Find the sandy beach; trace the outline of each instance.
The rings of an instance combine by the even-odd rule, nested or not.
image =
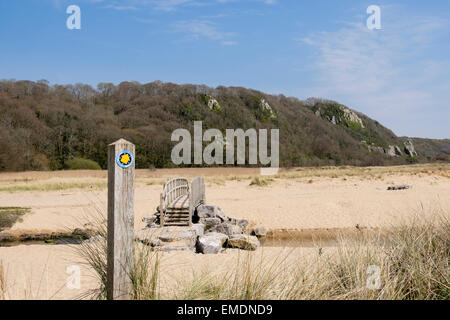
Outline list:
[[[283,169],[276,177],[268,177],[266,186],[250,185],[253,178],[258,175],[258,169],[244,169],[215,168],[211,169],[137,170],[136,175],[135,206],[135,230],[145,227],[142,218],[153,214],[158,203],[162,185],[167,178],[178,176],[193,177],[201,175],[206,178],[206,203],[220,206],[227,215],[240,219],[247,219],[251,226],[262,226],[272,231],[338,228],[385,228],[407,221],[417,216],[429,217],[450,212],[450,165],[424,165],[409,167],[364,168]],[[13,234],[64,231],[85,226],[96,216],[106,213],[106,171],[68,171],[64,172],[29,172],[0,174],[0,207],[26,207],[32,209],[10,229],[3,231]],[[80,289],[68,289],[66,284],[68,276],[67,267],[81,262],[70,245],[23,244],[18,246],[0,248],[0,256],[7,282],[9,298],[70,299],[96,287],[96,280],[92,271],[85,267],[81,268],[82,280]],[[232,264],[240,253],[236,250],[228,250],[220,255],[198,255],[186,252],[165,254],[164,266],[178,271],[170,273],[180,279],[195,270],[206,268],[219,261],[225,265]],[[262,247],[252,254],[273,255],[279,248]],[[387,186],[408,184],[413,186],[409,190],[388,191]],[[314,248],[296,248],[298,254],[318,254]]]

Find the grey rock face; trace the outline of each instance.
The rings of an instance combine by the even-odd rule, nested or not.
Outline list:
[[[386,152],[388,155],[393,157],[396,156],[395,147],[393,146],[389,146],[389,147],[386,151]]]
[[[256,236],[247,235],[241,234],[237,235],[234,235],[229,238],[228,242],[228,246],[233,248],[237,248],[245,250],[256,250],[260,245],[260,243]]]
[[[416,151],[412,141],[411,140],[407,140],[409,141],[404,142],[404,146],[405,146],[404,150],[407,155],[413,157],[418,155]]]

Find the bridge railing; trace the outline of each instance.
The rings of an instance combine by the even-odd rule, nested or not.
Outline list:
[[[163,188],[163,192],[160,197],[160,218],[161,226],[165,225],[164,224],[164,215],[167,208],[177,199],[183,196],[189,196],[189,183],[187,179],[179,177],[171,179],[165,183]]]
[[[161,193],[159,210],[160,212],[160,223],[161,227],[164,226],[164,221],[167,208],[177,200],[181,197],[188,196],[189,224],[192,224],[192,217],[193,213],[198,205],[205,203],[205,186],[203,177],[198,177],[194,178],[190,184],[186,178],[179,177],[168,180],[164,185],[163,189],[163,193]]]

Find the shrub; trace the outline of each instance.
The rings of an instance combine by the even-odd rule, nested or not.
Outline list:
[[[73,159],[66,162],[66,169],[71,170],[101,170],[101,169],[100,165],[96,162],[92,160],[81,158],[73,158]]]

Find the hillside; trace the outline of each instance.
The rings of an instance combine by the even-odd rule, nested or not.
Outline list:
[[[178,128],[185,128],[193,132],[193,120],[203,120],[203,128],[233,129],[264,128],[280,128],[280,166],[352,165],[361,166],[402,164],[420,161],[445,160],[450,153],[450,140],[410,139],[398,136],[377,122],[336,102],[317,99],[300,100],[279,95],[269,95],[258,91],[237,87],[223,87],[211,88],[200,85],[179,85],[157,81],[145,84],[123,82],[117,86],[109,83],[100,83],[97,89],[82,84],[49,86],[46,81],[0,81],[0,149],[0,170],[52,170],[68,168],[73,158],[91,159],[106,169],[107,145],[121,137],[132,141],[136,146],[136,164],[137,168],[162,167],[172,167],[171,150],[176,143],[171,141],[171,133]]]

